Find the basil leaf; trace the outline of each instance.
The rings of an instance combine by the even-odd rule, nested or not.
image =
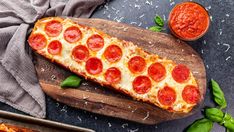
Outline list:
[[[227,131],[234,132],[234,120],[232,116],[230,114],[226,113],[224,116],[223,121],[224,122],[222,122],[224,126],[229,130]]]
[[[187,132],[210,132],[213,126],[213,122],[208,119],[204,118],[197,120],[191,125],[189,127],[186,131]]]
[[[205,109],[205,114],[206,118],[210,119],[211,121],[218,122],[222,122],[224,116],[223,112],[219,109],[215,108],[209,108]]]
[[[215,80],[211,79],[212,88],[212,92],[214,97],[214,101],[220,106],[220,109],[226,108],[227,104],[226,100],[224,96],[224,94],[222,90],[219,85]]]
[[[161,17],[157,15],[158,16],[155,16],[154,20],[156,24],[160,26],[161,27],[165,26],[164,25],[164,21]]]
[[[229,131],[230,132],[234,132],[234,121],[228,121],[224,123],[224,125]]]
[[[78,76],[74,75],[72,75],[68,77],[59,85],[63,88],[66,87],[78,87],[80,84],[81,80]]]
[[[158,26],[153,26],[148,29],[155,32],[159,32],[162,31],[162,27]]]

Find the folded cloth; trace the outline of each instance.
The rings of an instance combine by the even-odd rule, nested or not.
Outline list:
[[[26,40],[30,29],[33,24],[38,19],[47,16],[60,16],[83,17],[89,17],[96,7],[104,2],[104,0],[26,0],[1,0],[0,3],[0,66],[0,101],[5,103],[17,109],[37,117],[42,118],[46,117],[46,112],[45,97],[42,91],[37,78],[34,66],[32,62],[31,51]]]

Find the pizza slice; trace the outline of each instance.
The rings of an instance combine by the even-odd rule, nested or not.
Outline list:
[[[159,57],[158,55],[149,53],[145,51],[131,42],[120,40],[92,27],[88,27],[77,23],[68,18],[65,19],[57,17],[48,17],[40,20],[36,23],[32,32],[28,39],[29,44],[36,52],[50,60],[59,64],[70,70],[78,75],[82,76],[87,79],[97,82],[102,85],[107,86],[124,93],[138,100],[150,103],[173,112],[180,112],[187,113],[199,102],[201,97],[198,85],[193,75],[187,66],[182,64],[177,64],[171,60]]]
[[[0,123],[0,132],[38,132],[40,131],[30,129],[28,128],[21,127],[7,124],[2,123],[1,125]]]

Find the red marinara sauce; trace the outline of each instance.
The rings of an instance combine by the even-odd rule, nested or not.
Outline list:
[[[175,6],[172,10],[169,16],[169,27],[173,34],[179,38],[186,41],[190,41],[198,39],[204,35],[207,31],[209,27],[210,21],[209,15],[205,8],[199,4],[194,2],[184,2]]]

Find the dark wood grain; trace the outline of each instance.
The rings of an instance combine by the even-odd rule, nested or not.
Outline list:
[[[34,56],[36,68],[40,83],[44,92],[56,100],[74,107],[85,110],[100,114],[124,119],[146,124],[154,124],[162,122],[182,118],[194,114],[200,107],[202,105],[206,89],[206,74],[203,62],[199,55],[187,44],[169,35],[162,33],[157,33],[149,31],[144,29],[131,26],[126,24],[120,23],[99,19],[73,19],[80,24],[89,26],[94,27],[101,30],[110,35],[118,38],[124,40],[131,41],[144,49],[149,52],[154,53],[172,60],[176,62],[186,64],[190,68],[198,82],[200,90],[202,94],[202,99],[200,103],[189,113],[185,114],[179,113],[171,113],[150,104],[145,103],[134,100],[124,95],[103,87],[93,82],[88,81],[84,80],[80,88],[78,89],[61,89],[59,85],[62,80],[72,73],[65,69],[57,65],[50,62],[37,54]]]

